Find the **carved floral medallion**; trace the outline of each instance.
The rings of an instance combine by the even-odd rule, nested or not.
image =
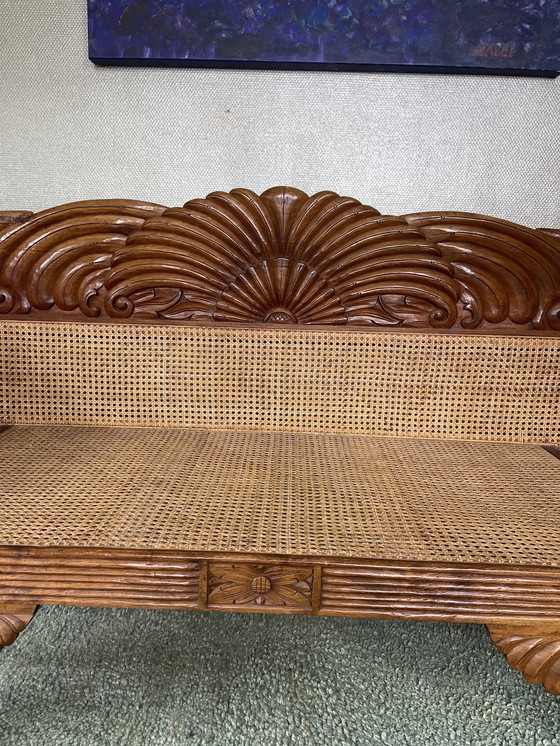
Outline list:
[[[209,566],[208,589],[208,606],[244,606],[283,607],[297,609],[310,609],[313,573],[312,567],[237,563],[223,563],[211,562]]]

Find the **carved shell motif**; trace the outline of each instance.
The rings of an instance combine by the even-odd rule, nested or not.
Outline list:
[[[505,221],[463,213],[416,214],[399,217],[380,215],[376,210],[353,199],[323,191],[311,197],[293,188],[277,187],[259,195],[244,189],[216,193],[171,209],[148,203],[112,200],[71,204],[31,216],[23,214],[19,221],[0,230],[0,313],[22,314],[52,311],[65,317],[97,317],[282,324],[343,324],[421,327],[487,327],[498,324],[528,328],[560,330],[560,240],[551,232],[540,232]]]
[[[405,316],[412,324],[449,325],[455,321],[458,295],[450,266],[418,231],[399,218],[381,216],[375,209],[327,191],[310,197],[295,189],[275,188],[259,196],[247,190],[211,194],[207,199],[195,200],[150,220],[115,253],[107,281],[106,312],[112,316],[151,313],[167,319],[211,319],[224,322],[255,322],[317,324],[399,324]]]

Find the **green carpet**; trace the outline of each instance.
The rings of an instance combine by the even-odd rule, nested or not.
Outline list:
[[[546,746],[560,744],[560,700],[525,682],[521,675],[510,670],[480,626],[241,614],[44,607],[14,645],[0,654],[0,746],[256,746],[315,745],[456,746]]]

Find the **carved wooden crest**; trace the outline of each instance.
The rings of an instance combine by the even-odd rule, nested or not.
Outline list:
[[[0,225],[0,313],[47,318],[122,318],[253,323],[340,325],[345,324],[387,327],[447,328],[504,328],[560,331],[560,239],[554,231],[539,231],[485,216],[451,212],[385,216],[359,201],[324,191],[310,197],[295,188],[277,187],[259,195],[244,189],[215,193],[173,209],[149,203],[114,200],[72,203],[39,213],[6,214]]]

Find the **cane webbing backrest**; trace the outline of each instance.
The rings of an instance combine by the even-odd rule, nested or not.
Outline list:
[[[0,420],[6,424],[106,425],[345,433],[369,435],[549,443],[560,442],[560,339],[523,337],[307,330],[217,328],[153,325],[0,321]]]

